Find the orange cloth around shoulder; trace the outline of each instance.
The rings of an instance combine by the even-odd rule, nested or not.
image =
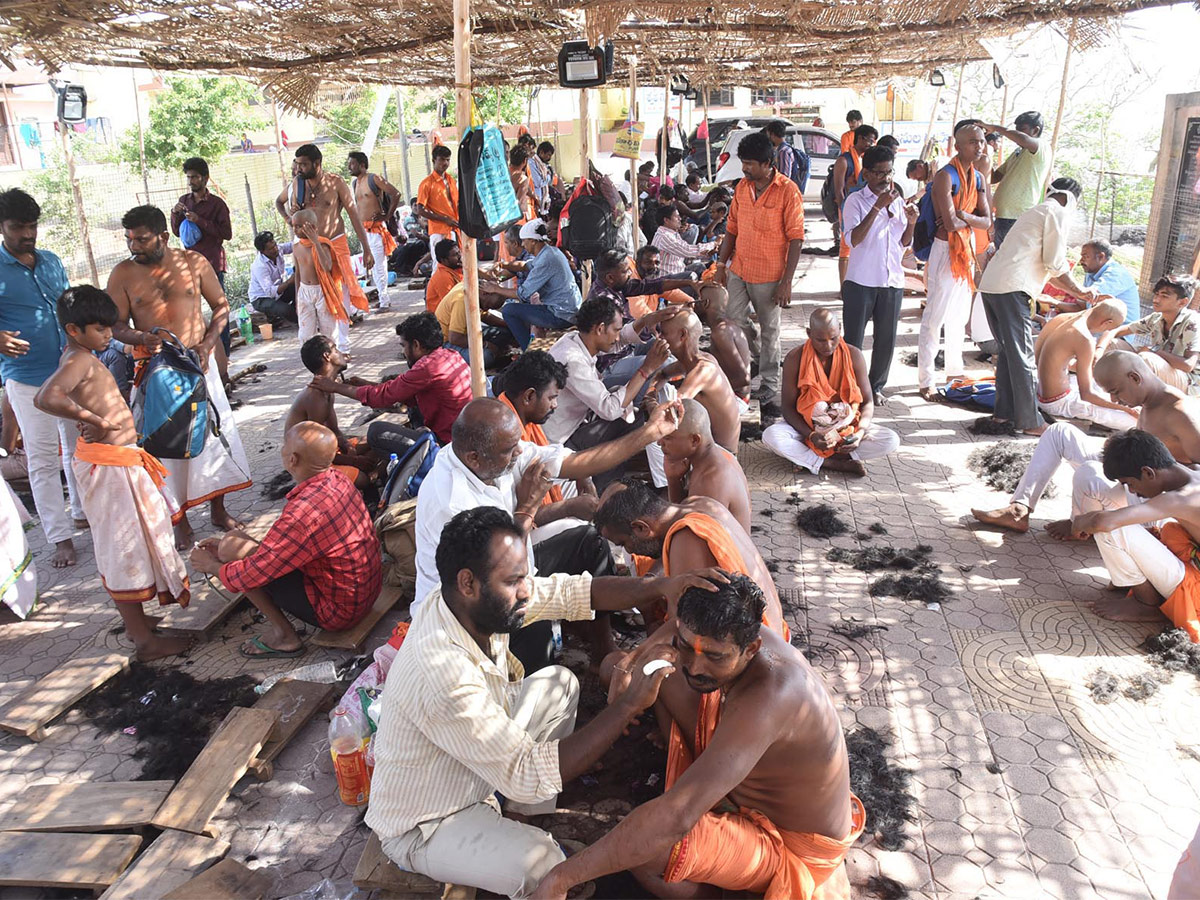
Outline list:
[[[973,276],[975,260],[972,245],[973,230],[969,228],[947,231],[951,272],[955,279],[959,281],[966,280],[973,294],[975,288]],[[952,198],[955,209],[973,215],[978,202],[978,189],[976,183],[976,171],[973,165],[969,165],[964,169],[959,159],[955,157],[952,161],[959,178],[959,189]]]
[[[663,878],[668,882],[692,881],[714,884],[722,888],[762,893],[766,900],[813,900],[818,889],[841,867],[846,854],[865,828],[866,814],[861,801],[851,793],[851,831],[839,841],[820,834],[783,831],[758,811],[743,807],[735,813],[706,813],[680,842],[673,847]],[[700,695],[693,754],[676,722],[671,726],[665,787],[669,791],[682,774],[708,746],[720,720],[721,704],[719,692]]]
[[[127,468],[140,467],[144,469],[158,488],[163,489],[168,471],[156,457],[139,447],[122,446],[89,442],[79,436],[75,449],[75,458],[91,464]]]
[[[1193,642],[1200,642],[1200,549],[1185,528],[1176,522],[1168,522],[1160,528],[1159,537],[1163,544],[1184,563],[1185,571],[1183,580],[1161,607],[1162,612],[1179,628],[1186,630]]]
[[[855,131],[851,129],[843,133],[840,139],[840,149],[842,153],[850,151],[853,147],[855,136]]]
[[[843,338],[834,351],[830,372],[827,376],[810,340],[802,348],[798,376],[797,412],[811,425],[813,409],[818,402],[827,402],[836,399],[849,404],[857,411],[863,401],[863,396],[855,374],[852,355],[848,344]],[[810,439],[806,442],[810,448],[823,457],[830,457],[836,451],[820,449],[813,446]],[[855,420],[840,432],[844,436],[852,433],[857,423],[857,413]]]
[[[381,236],[385,255],[389,257],[398,246],[396,241],[383,222],[373,221],[363,223],[364,230],[369,233],[373,233]]]
[[[306,239],[300,238],[296,243],[309,250],[325,304],[329,312],[338,321],[344,322],[349,320],[342,301],[342,279],[336,242],[324,237],[319,237],[318,240],[330,248],[334,266],[333,271],[327,271],[321,266],[316,247]],[[352,281],[356,286],[358,281]]]
[[[670,577],[669,554],[669,547],[675,535],[683,530],[690,530],[705,542],[720,568],[733,573],[751,576],[744,560],[726,529],[712,517],[702,513],[694,512],[687,514],[672,525],[665,536],[663,545],[662,558],[664,574]]]
[[[444,265],[439,265],[430,277],[426,286],[425,303],[427,311],[435,312],[447,293],[463,280],[463,274],[461,270],[452,269]]]
[[[535,423],[528,423],[523,426],[522,439],[538,446],[548,446],[549,442],[541,426]],[[563,497],[561,486],[553,484],[547,492],[542,501],[543,506],[562,501]],[[505,393],[501,392],[498,399],[516,413],[515,408]]]
[[[369,306],[366,296],[355,275],[347,237],[344,233],[331,240],[331,244],[334,256],[335,267],[338,271],[342,284],[348,287],[351,302],[357,309],[365,311]],[[338,300],[338,305],[342,307],[340,294]],[[317,266],[319,272],[321,267]],[[343,317],[345,312],[343,308]]]

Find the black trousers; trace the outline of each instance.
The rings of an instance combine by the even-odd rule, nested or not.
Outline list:
[[[534,545],[534,558],[539,574],[546,575],[558,573],[578,575],[586,572],[596,577],[614,575],[614,567],[607,542],[591,524],[570,529]],[[528,674],[550,664],[553,657],[552,623],[540,620],[520,630],[510,637],[510,649],[521,662]]]
[[[294,324],[298,323],[298,316],[296,310],[296,300],[294,283],[287,287],[282,294],[272,297],[263,297],[257,298],[252,301],[254,308],[271,320],[281,321],[288,320]]]
[[[867,323],[872,323],[873,339],[869,372],[869,380],[873,392],[879,393],[887,383],[893,356],[903,293],[903,288],[869,287],[847,280],[842,285],[844,337],[846,341],[861,350],[863,347]]]

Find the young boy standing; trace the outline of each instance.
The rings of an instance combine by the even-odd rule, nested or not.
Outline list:
[[[174,548],[172,532],[173,503],[162,491],[166,471],[160,461],[137,446],[134,419],[111,373],[94,354],[107,348],[119,311],[107,293],[88,284],[66,290],[57,300],[57,317],[68,339],[58,368],[43,385],[33,401],[40,411],[77,422],[80,432],[73,466],[85,512],[90,520],[97,564],[104,586],[111,596],[142,661],[179,654],[191,644],[187,639],[163,637],[154,631],[155,621],[146,615],[141,604],[157,598],[161,605],[176,602],[185,607],[190,599],[188,578],[183,560]]]
[[[294,246],[293,257],[298,278],[296,303],[301,345],[318,333],[335,338],[340,352],[348,352],[348,318],[342,300],[341,278],[334,267],[331,240],[318,235],[316,214],[311,210],[300,210],[291,217],[298,239]]]

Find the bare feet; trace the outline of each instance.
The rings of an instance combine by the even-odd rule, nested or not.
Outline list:
[[[169,637],[153,634],[148,638],[135,644],[137,659],[142,662],[146,662],[154,660],[177,655],[184,652],[190,648],[193,642],[191,638],[183,637]]]
[[[1041,436],[1047,429],[1049,425],[1043,424],[1035,428],[1021,430],[1020,434],[1031,436]]]
[[[1019,533],[1026,533],[1029,528],[1029,510],[1022,504],[1012,503],[1007,507],[1002,509],[990,510],[971,509],[972,515],[981,523],[988,526],[1013,531]]]
[[[210,504],[210,508],[211,522],[213,526],[223,531],[230,531],[243,528],[242,523],[229,514],[225,508],[223,497],[213,498]]]
[[[1089,606],[1100,617],[1114,621],[1129,622],[1152,622],[1164,620],[1165,616],[1158,607],[1141,602],[1136,598],[1136,593],[1147,591],[1160,601],[1162,598],[1146,582],[1129,590],[1134,596],[1128,594],[1096,600]]]
[[[55,551],[51,559],[51,565],[55,568],[63,568],[73,566],[77,563],[76,552],[71,539],[57,542]]]
[[[845,457],[835,454],[824,461],[821,468],[824,471],[832,471],[844,473],[858,477],[862,477],[866,475],[866,469],[862,462],[848,457]]]
[[[1045,530],[1053,539],[1061,541],[1086,541],[1091,536],[1079,534],[1073,531],[1071,519],[1066,520],[1058,520],[1050,523],[1045,526]]]
[[[181,552],[189,549],[193,546],[195,533],[185,513],[178,523],[174,526],[175,544],[176,550]]]
[[[924,401],[932,403],[939,403],[942,399],[940,394],[933,388],[922,388],[918,391],[920,396]]]

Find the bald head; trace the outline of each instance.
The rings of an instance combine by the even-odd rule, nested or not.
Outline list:
[[[1113,401],[1132,407],[1142,406],[1151,394],[1166,387],[1139,354],[1124,350],[1112,350],[1100,358],[1094,365],[1093,372],[1096,381],[1110,396]]]
[[[318,225],[318,221],[315,211],[305,208],[299,210],[292,215],[292,223],[294,227],[307,224]]]
[[[1111,330],[1121,326],[1124,322],[1126,311],[1124,303],[1113,298],[1109,298],[1095,304],[1089,312],[1087,319],[1087,326],[1090,331],[1097,332]]]
[[[329,468],[332,464],[338,449],[337,438],[330,429],[316,422],[306,421],[295,425],[286,433],[281,455],[285,469],[292,474],[295,481],[299,483]]]
[[[511,467],[519,453],[522,428],[520,420],[511,408],[495,398],[477,398],[465,405],[452,426],[452,444],[455,455],[483,482],[492,483]]]
[[[809,330],[818,329],[825,331],[830,329],[835,330],[840,333],[841,329],[841,322],[840,317],[837,312],[830,308],[820,307],[813,311],[810,317],[808,326]]]
[[[1122,350],[1112,350],[1104,355],[1095,363],[1093,371],[1098,379],[1102,378],[1107,381],[1115,381],[1135,372],[1140,378],[1154,374],[1138,353]]]
[[[688,436],[694,435],[700,437],[703,441],[708,442],[712,441],[710,416],[706,408],[698,401],[692,398],[684,398],[681,402],[683,406],[684,413],[677,430],[680,434]]]

